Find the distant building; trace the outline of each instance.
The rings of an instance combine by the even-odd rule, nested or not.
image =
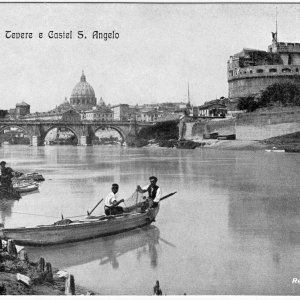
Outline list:
[[[97,101],[93,87],[86,81],[86,77],[83,71],[80,80],[81,81],[77,83],[73,89],[72,92],[70,99],[70,105],[76,109],[79,110],[87,110],[92,108],[92,107],[97,105]]]
[[[113,119],[113,111],[110,109],[104,106],[99,106],[101,107],[95,107],[94,109],[87,111],[83,112],[85,113],[85,118],[86,120],[101,121],[112,121]]]
[[[218,99],[205,102],[204,105],[198,107],[198,116],[207,117],[225,117],[227,113],[228,110],[226,105],[225,102],[225,98]]]
[[[0,119],[3,120],[7,120],[11,118],[9,113],[8,110],[0,110]]]
[[[117,104],[119,105],[112,106],[111,109],[113,112],[113,120],[118,121],[126,121],[128,120],[130,115],[131,115],[131,111],[128,104]]]
[[[240,52],[231,56],[227,63],[228,89],[228,96],[232,107],[235,106],[239,98],[250,96],[256,97],[260,95],[262,91],[272,84],[280,82],[289,82],[298,85],[300,88],[300,43],[285,43],[277,41],[277,33],[272,33],[273,37],[272,44],[268,46],[268,51],[245,48]]]
[[[16,105],[16,118],[18,118],[25,115],[30,114],[30,105],[23,101],[24,102],[18,103]]]
[[[44,112],[38,113],[38,112],[26,115],[26,116],[21,117],[21,119],[26,120],[60,120],[66,122],[72,122],[81,121],[81,117],[80,113],[73,109],[69,109],[65,110],[61,109],[55,109],[53,110],[48,112]]]
[[[7,113],[6,118],[15,119],[19,118],[25,115],[30,114],[30,105],[23,101],[24,102],[18,103],[17,103],[15,108],[12,108],[7,111]]]
[[[159,111],[156,109],[152,110],[142,111],[140,113],[140,121],[148,122],[152,122],[155,121],[163,115],[163,111]]]

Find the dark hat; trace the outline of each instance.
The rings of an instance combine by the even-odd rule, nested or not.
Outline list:
[[[113,182],[112,187],[119,187],[119,185],[115,183],[114,184]]]
[[[0,164],[1,165],[5,164],[4,165],[7,163],[5,161],[1,161]]]
[[[158,177],[152,176],[150,177],[149,178],[150,182],[151,180],[155,180],[157,182],[158,179],[156,178]]]

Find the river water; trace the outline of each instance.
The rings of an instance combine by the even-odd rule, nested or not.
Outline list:
[[[156,175],[163,194],[179,192],[162,202],[156,222],[151,226],[115,236],[57,246],[39,248],[27,247],[30,258],[37,261],[42,256],[53,265],[74,275],[76,283],[105,295],[151,295],[155,281],[159,280],[164,295],[200,295],[204,294],[241,295],[300,295],[300,285],[292,282],[294,278],[300,278],[300,183],[299,176],[300,154],[239,151],[223,151],[207,149],[186,150],[178,149],[142,148],[138,149],[113,146],[80,147],[64,146],[30,147],[26,146],[5,146],[0,148],[0,157],[17,171],[37,171],[43,174],[46,180],[41,183],[39,192],[26,194],[18,201],[0,201],[1,221],[7,227],[14,227],[53,223],[62,217],[82,215],[108,193],[113,182],[120,184],[119,196],[125,198],[131,195],[137,184],[147,184],[149,175]],[[102,203],[93,213],[103,213]]]

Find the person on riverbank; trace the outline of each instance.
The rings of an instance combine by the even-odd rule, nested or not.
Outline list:
[[[117,194],[119,189],[119,185],[115,183],[113,184],[112,185],[111,192],[106,196],[105,201],[105,205],[104,207],[106,216],[107,215],[113,215],[122,214],[124,211],[123,207],[119,206],[120,203],[124,202],[124,199],[118,200],[120,201],[117,200],[118,196]]]
[[[0,163],[1,169],[1,176],[0,183],[1,181],[1,186],[7,189],[12,189],[13,187],[12,185],[13,171],[10,167],[6,167],[6,163],[5,161],[1,161]]]
[[[160,187],[156,184],[158,180],[157,177],[153,176],[151,176],[150,178],[149,176],[150,184],[141,188],[138,184],[137,189],[137,191],[143,193],[148,192],[148,196],[147,200],[150,208],[154,208],[158,206],[161,196],[161,191]]]
[[[161,296],[162,295],[162,291],[159,284],[159,281],[157,280],[155,285],[153,289],[154,293],[154,295]]]

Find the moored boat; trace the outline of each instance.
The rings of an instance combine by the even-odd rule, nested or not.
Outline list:
[[[44,181],[45,179],[42,175],[36,172],[31,173],[22,174],[19,176],[17,176],[17,179],[20,180],[27,180],[40,181]]]
[[[0,237],[6,239],[13,239],[17,244],[39,246],[72,242],[94,238],[98,237],[111,235],[119,233],[148,225],[154,221],[159,209],[159,205],[158,207],[148,209],[144,212],[136,212],[126,213],[119,215],[109,216],[87,217],[86,219],[78,220],[65,224],[62,222],[49,225],[41,225],[34,227],[6,228],[2,228],[0,231]]]
[[[38,189],[39,188],[39,184],[37,183],[31,183],[33,184],[28,184],[24,185],[20,184],[21,185],[13,185],[13,188],[20,193],[22,193],[34,191]]]
[[[264,151],[269,152],[282,153],[286,151],[283,149],[278,149],[275,147],[271,148],[273,149],[267,149]]]
[[[26,192],[30,192],[38,189],[39,187],[39,183],[36,182],[31,179],[27,180],[22,180],[15,178],[13,178],[12,181],[13,186],[14,190],[15,190],[21,193]]]

